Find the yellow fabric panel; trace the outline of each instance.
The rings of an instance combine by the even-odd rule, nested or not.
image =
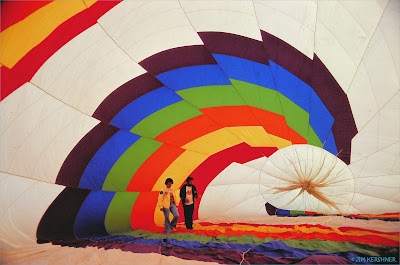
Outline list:
[[[163,173],[152,188],[152,191],[158,191],[162,190],[165,185],[165,179],[172,178],[174,182],[173,186],[178,187],[184,182],[189,175],[195,169],[209,157],[206,155],[191,151],[188,150],[183,153],[172,163],[169,166]]]
[[[56,0],[41,8],[24,19],[6,29],[0,33],[1,44],[0,45],[0,60],[1,64],[9,68],[11,68],[32,49],[39,44],[55,30],[58,26],[86,8],[85,3],[81,0]]]
[[[86,6],[89,7],[93,5],[93,4],[97,2],[97,0],[83,0]]]
[[[182,146],[182,148],[189,150],[195,151],[203,154],[210,155],[214,154],[218,152],[243,142],[242,140],[231,133],[225,129],[220,129],[215,131],[198,138]]]
[[[261,126],[239,126],[237,127],[227,127],[228,130],[240,138],[249,145],[253,147],[276,147],[279,149],[291,145],[291,142],[285,139],[272,135],[265,131],[265,129]]]

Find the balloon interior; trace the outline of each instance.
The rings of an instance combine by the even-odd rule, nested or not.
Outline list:
[[[109,264],[129,264],[133,261],[169,264],[210,264],[367,263],[373,260],[399,264],[400,159],[400,105],[399,82],[400,64],[399,1],[312,1],[304,0],[282,1],[134,1],[56,0],[52,1],[2,1],[1,6],[0,198],[1,212],[0,239],[2,264],[38,264],[53,262],[60,264]],[[171,234],[165,234],[163,213],[156,204],[167,178],[174,179],[172,187],[177,194],[190,175],[199,195],[194,201],[193,230],[185,229],[182,201],[177,205],[180,214],[177,227]]]

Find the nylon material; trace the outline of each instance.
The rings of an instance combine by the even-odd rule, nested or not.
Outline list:
[[[173,176],[174,181],[174,185],[179,186],[186,180],[187,176],[205,160],[208,156],[198,153],[190,151],[186,151],[181,155],[172,163],[170,165],[163,173],[153,186],[152,191],[160,191],[165,185],[164,183],[166,178]]]
[[[190,88],[198,87],[210,85],[229,85],[231,84],[229,80],[222,71],[218,65],[199,65],[197,66],[193,66],[185,67],[165,72],[156,76],[157,79],[170,88],[176,91],[182,90]],[[179,78],[181,76],[185,76],[185,79]]]
[[[189,13],[188,16],[192,25],[193,25],[197,32],[223,32],[230,33],[243,36],[257,40],[262,40],[260,32],[258,27],[257,20],[254,14],[249,15],[241,11],[221,10],[217,10],[213,8],[206,10],[199,10]]]
[[[0,33],[2,41],[1,50],[1,62],[9,68],[11,68],[27,53],[46,38],[58,26],[73,16],[82,11],[86,8],[82,1],[71,1],[67,3],[59,2],[52,2],[31,14],[24,19],[9,27]],[[47,23],[43,23],[43,21],[47,21]],[[57,16],[52,15],[57,13]]]
[[[78,239],[83,238],[87,238],[91,237],[96,236],[108,235],[105,228],[105,219],[107,211],[112,200],[115,194],[114,192],[92,191],[85,200],[80,209],[75,220],[74,229],[74,233]]]
[[[99,22],[102,26],[103,23],[107,24],[106,31],[111,38],[137,62],[139,62],[148,57],[159,52],[173,48],[198,44],[202,44],[201,40],[191,27],[184,13],[180,9],[178,1],[163,3],[156,2],[146,5],[140,6],[131,13],[141,15],[126,16],[126,5],[130,5],[128,2],[118,6],[111,16],[102,18]],[[114,25],[119,25],[118,29],[114,28]],[[172,8],[171,4],[176,6],[176,8]],[[154,5],[159,7],[153,9]],[[162,10],[159,9],[162,5]]]
[[[230,147],[241,143],[243,141],[234,134],[227,133],[226,129],[220,129],[203,136],[196,139],[182,146],[183,149],[190,150],[194,150],[194,151],[208,156]]]
[[[98,106],[110,93],[123,84],[137,76],[146,72],[143,68],[129,58],[104,32],[97,24],[90,29],[79,35],[74,42],[66,44],[58,51],[45,63],[31,81],[63,101],[91,116]],[[48,76],[49,72],[57,73],[57,79],[45,83],[40,81],[44,75]],[[92,39],[97,40],[92,43]],[[118,71],[118,75],[114,74]]]
[[[36,230],[40,220],[44,213],[56,197],[57,197],[65,187],[52,184],[24,178],[16,176],[6,175],[10,176],[6,179],[7,183],[1,183],[2,194],[7,195],[7,200],[1,200],[3,211],[1,217],[1,228],[0,239],[8,245],[17,246],[26,243],[32,243],[36,238]],[[25,207],[29,204],[29,208]]]
[[[187,1],[180,1],[181,6],[182,8],[188,16],[190,21],[192,22],[191,15],[192,13],[201,12],[206,12],[212,10],[218,10],[224,12],[241,13],[242,15],[255,16],[253,5],[247,1],[239,2],[227,2],[219,1],[217,2],[208,0],[208,1],[199,2]],[[197,25],[192,25],[195,27]],[[198,31],[200,30],[195,30]]]
[[[102,189],[107,176],[109,172],[116,162],[127,149],[141,137],[124,131],[119,131],[111,137],[93,157],[85,169],[80,180],[79,187],[84,188],[95,190],[100,190]]]
[[[282,145],[280,146],[276,145],[274,141],[271,138],[269,134],[265,131],[263,127],[259,126],[245,126],[241,127],[228,127],[227,129],[228,131],[242,139],[246,143],[253,147],[270,147],[268,146],[275,147],[282,147]],[[283,140],[284,141],[279,141],[280,137],[276,137],[274,138],[280,142],[286,142]]]
[[[187,102],[185,101],[180,101],[169,106],[147,117],[141,121],[131,129],[131,132],[140,135],[150,138],[154,138],[158,136],[163,132],[181,123],[197,116],[201,115],[201,111],[197,109]]]
[[[107,211],[104,224],[107,232],[112,235],[115,234],[119,234],[127,232],[133,230],[131,224],[131,218],[132,210],[139,193],[135,192],[117,192],[113,198]],[[132,218],[140,218],[134,216]]]
[[[110,124],[122,129],[130,130],[141,121],[152,114],[168,106],[183,100],[182,98],[168,88],[164,86],[162,87],[147,93],[140,97],[136,99],[127,105],[115,115]]]
[[[394,212],[398,211],[400,205],[398,202],[398,197],[395,197],[395,201],[393,201],[382,199],[372,196],[358,192],[357,194],[356,192],[352,201],[351,206],[357,211],[354,213],[364,212],[362,213],[374,214],[378,214],[386,212]]]
[[[400,125],[398,121],[400,120],[400,89],[396,94],[382,109],[379,113],[379,125],[378,144],[378,148],[381,149],[397,142],[400,140]]]
[[[108,190],[125,191],[132,177],[137,171],[140,166],[162,145],[162,143],[152,140],[144,138],[140,138],[129,147],[125,151],[115,162],[112,167],[108,173],[103,185],[103,189]]]
[[[261,170],[261,169],[264,165],[266,162],[268,158],[264,157],[260,157],[262,158],[258,158],[254,160],[248,162],[244,164],[246,166]]]
[[[42,98],[25,108],[21,114],[9,126],[7,132],[3,135],[9,140],[5,142],[6,148],[2,149],[1,157],[8,157],[8,159],[2,159],[2,171],[9,172],[18,175],[27,176],[49,182],[54,182],[62,163],[70,151],[73,147],[74,143],[96,125],[98,121],[84,115],[49,96],[44,94]],[[57,157],[54,157],[54,152],[58,153]]]
[[[260,29],[261,29],[274,35],[283,40],[301,52],[308,57],[312,59],[314,50],[314,30],[306,27],[300,22],[293,19],[273,8],[268,6],[265,2],[255,2],[254,4],[257,16]],[[276,22],[277,23],[267,23],[268,20]],[[264,17],[268,17],[269,20],[261,19]],[[302,40],[299,40],[299,36],[301,36]]]

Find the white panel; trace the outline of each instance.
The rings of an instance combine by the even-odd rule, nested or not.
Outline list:
[[[133,78],[147,72],[131,59],[125,52],[120,49],[98,24],[96,24],[79,35],[66,44],[46,61],[32,79],[32,83],[71,106],[91,116],[103,100],[111,93],[120,86]]]
[[[254,217],[260,215],[260,209],[264,208],[266,202],[260,193],[259,180],[260,171],[256,169],[237,163],[232,163],[215,178],[209,185],[203,194],[199,209],[199,219],[203,220],[209,218],[222,217],[227,218],[230,220],[241,217]],[[266,215],[266,212],[261,210],[261,215]],[[214,203],[217,201],[222,203]]]
[[[259,28],[252,1],[189,1],[185,0],[180,2],[183,9],[187,15],[191,23],[197,32],[207,32],[211,31],[216,32],[225,32],[243,36],[262,41],[261,34]]]
[[[352,140],[352,154],[351,159],[352,163],[356,162],[370,155],[391,145],[396,144],[400,139],[400,93],[398,92],[382,109]]]
[[[252,168],[260,169],[260,171],[268,159],[267,157],[262,157],[257,159],[256,159],[248,162],[243,165],[245,165],[249,167],[254,167]]]
[[[268,198],[268,202],[277,207],[289,210],[304,210],[328,213],[346,213],[354,191],[354,179],[352,173],[345,163],[330,153],[321,148],[316,147],[309,145],[292,145],[281,149],[270,156],[262,170],[260,182],[265,187],[262,191]],[[324,203],[321,198],[326,198],[329,204]],[[311,194],[313,190],[317,191],[315,196]]]
[[[109,36],[125,51],[137,62],[139,62],[152,55],[168,49],[184,46],[197,45],[203,44],[201,40],[189,22],[178,1],[123,1],[97,21],[106,31]]]
[[[400,203],[400,201],[394,201],[393,199],[398,193],[400,189],[400,175],[386,175],[388,176],[364,177],[356,179],[355,184],[355,192],[377,198],[382,199],[388,200],[388,203],[397,202],[395,203]]]
[[[7,174],[7,178],[0,187],[1,200],[0,203],[2,211],[0,222],[0,238],[1,244],[15,246],[31,243],[35,243],[37,228],[43,215],[49,206],[65,187],[57,185],[19,177]]]
[[[367,123],[375,116],[379,109],[377,103],[377,92],[372,85],[369,73],[367,71],[366,67],[362,61],[353,80],[353,81],[347,94],[352,111],[355,122],[358,130],[362,130]]]
[[[256,1],[254,4],[260,29],[269,33],[279,38],[292,46],[307,56],[312,59],[314,52],[314,42],[315,20],[317,8],[315,1]]]
[[[358,66],[364,54],[366,49],[382,15],[383,11],[378,4],[373,1],[367,1],[361,4],[360,1],[319,1],[318,4],[317,26],[315,44],[316,53],[328,68],[341,86],[345,92],[348,90]]]
[[[2,143],[0,150],[0,171],[54,183],[62,164],[70,152],[75,146],[99,121],[83,114],[55,99],[31,84],[26,83],[0,103],[0,111],[6,118],[0,120],[0,127]],[[8,106],[12,106],[9,110]]]
[[[374,214],[391,213],[398,212],[400,207],[400,203],[393,202],[389,203],[388,202],[387,200],[363,194],[356,193],[351,204],[351,205],[354,209],[354,213]]]
[[[350,164],[349,167],[353,173],[354,177],[366,177],[386,175],[391,175],[400,174],[400,169],[398,164],[398,160],[400,155],[400,142],[389,146],[365,158]]]

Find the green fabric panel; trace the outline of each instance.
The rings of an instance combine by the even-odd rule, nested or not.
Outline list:
[[[241,96],[248,105],[269,111],[281,115],[283,115],[282,107],[279,98],[279,93],[277,91],[267,88],[249,83],[233,79],[230,79],[231,82],[237,90]]]
[[[157,141],[145,138],[141,138],[133,144],[116,162],[111,169],[106,178],[103,185],[103,190],[114,191],[125,191],[132,177],[143,163],[163,144]]]
[[[195,108],[189,103],[185,101],[181,101],[176,103],[162,109],[145,118],[135,126],[131,130],[133,133],[150,138],[154,138],[163,132],[173,127],[178,124],[202,114],[202,112]]]
[[[310,124],[309,127],[309,134],[307,138],[307,140],[308,144],[313,145],[318,147],[322,147],[323,145],[322,141],[319,138],[311,126]]]
[[[305,211],[297,210],[290,210],[290,214],[293,215],[305,215]]]
[[[158,239],[171,238],[176,240],[189,241],[197,241],[203,244],[206,244],[210,242],[225,243],[248,244],[261,244],[273,241],[280,241],[291,247],[312,250],[318,250],[330,253],[354,251],[371,256],[381,256],[381,253],[394,253],[396,249],[392,247],[380,246],[374,246],[366,244],[346,242],[337,242],[333,241],[316,239],[311,240],[303,240],[287,239],[289,240],[270,238],[259,238],[251,235],[241,236],[223,236],[223,235],[214,237],[208,236],[198,235],[187,233],[172,233],[168,235],[139,230],[134,230],[123,234],[132,236],[141,237],[149,239]]]
[[[234,86],[230,85],[220,85],[216,86],[209,86],[197,87],[178,91],[177,94],[198,108],[203,108],[223,106],[242,106],[246,104],[239,94],[236,90]]]
[[[138,192],[116,192],[115,196],[111,202],[106,214],[105,223],[105,227],[107,232],[112,235],[122,234],[132,230],[131,224],[130,219],[131,221],[131,213],[135,202],[139,194]]]

